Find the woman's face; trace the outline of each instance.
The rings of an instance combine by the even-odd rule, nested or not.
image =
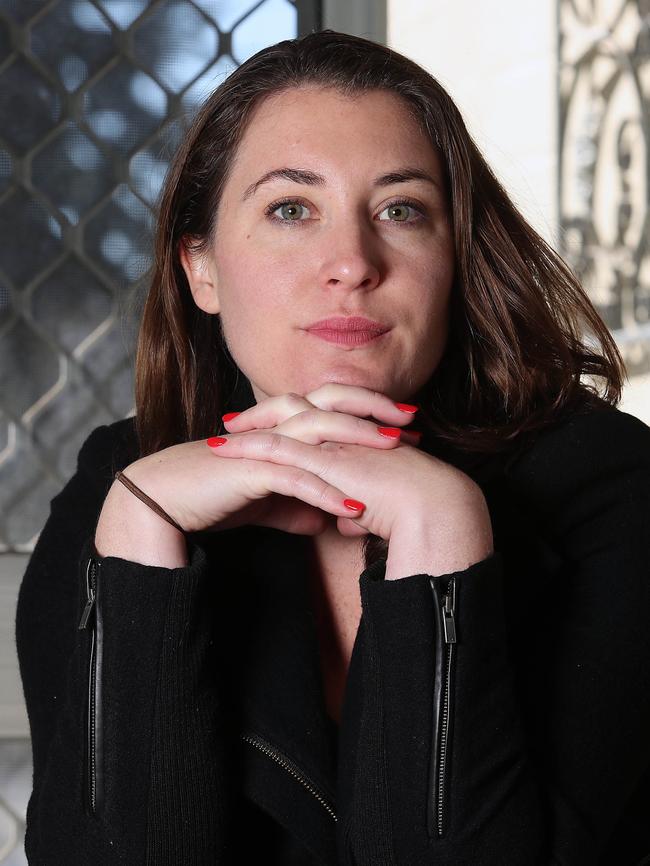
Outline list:
[[[409,401],[429,378],[442,357],[447,334],[449,301],[454,269],[453,237],[439,158],[399,97],[381,90],[348,98],[331,89],[311,87],[290,90],[268,98],[257,107],[240,144],[220,201],[214,244],[204,262],[188,256],[181,244],[181,258],[196,304],[207,312],[221,314],[223,333],[231,355],[251,383],[255,399],[291,392],[303,395],[329,381],[375,389],[398,401]],[[389,330],[369,342],[357,344],[328,342],[306,328],[324,318],[362,316],[383,324]]]

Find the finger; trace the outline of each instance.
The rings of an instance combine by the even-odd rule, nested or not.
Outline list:
[[[337,528],[340,534],[346,537],[361,537],[369,534],[369,530],[366,529],[353,520],[348,518],[339,517],[337,520]]]
[[[338,383],[327,383],[303,396],[294,393],[268,398],[224,423],[229,431],[240,432],[247,430],[274,427],[296,414],[313,406],[326,411],[337,411],[363,418],[371,417],[390,424],[402,426],[411,423],[418,407],[410,404],[396,402],[380,392],[362,387]]]
[[[327,441],[365,445],[370,447],[389,448],[404,442],[415,447],[419,446],[423,434],[419,431],[403,429],[378,425],[373,422],[336,412],[328,412],[312,408],[301,412],[272,428],[275,432],[308,444],[317,445]]]
[[[336,411],[367,418],[375,418],[381,421],[386,421],[402,426],[412,422],[418,409],[415,405],[394,401],[386,395],[378,391],[358,386],[329,382],[306,394],[305,398],[316,407],[329,411]]]
[[[317,475],[321,479],[325,478],[333,458],[325,453],[326,445],[322,448],[314,446],[280,434],[274,431],[252,431],[245,433],[210,438],[205,441],[208,446],[218,457],[264,461],[289,467],[298,468]]]
[[[281,434],[274,431],[252,431],[240,434],[231,434],[227,436],[211,437],[205,441],[207,445],[218,456],[236,459],[248,459],[269,462],[298,468],[312,473],[322,479],[331,477],[337,465],[341,443],[326,441],[316,446]],[[394,447],[395,439],[391,436],[386,438]]]
[[[294,393],[288,393],[282,395],[270,397],[228,419],[227,414],[221,418],[228,431],[237,432],[242,432],[255,429],[273,428],[297,414],[314,407],[306,398]]]
[[[328,411],[313,407],[308,403],[309,408],[298,412],[272,428],[276,432],[296,440],[313,445],[321,444],[327,441],[365,445],[370,447],[389,448],[397,446],[405,432],[396,427],[378,425],[372,421],[335,411]],[[419,441],[417,435],[407,437],[407,443],[415,445]]]
[[[353,515],[357,518],[363,514],[365,505],[351,498],[339,488],[328,483],[314,473],[299,467],[282,465],[262,460],[251,460],[243,458],[242,463],[246,470],[244,478],[248,488],[248,494],[252,499],[266,497],[272,492],[297,499],[336,517],[342,516],[349,517]]]
[[[318,445],[327,442],[354,444],[380,448],[391,448],[399,445],[403,431],[396,427],[382,426],[367,420],[334,411],[327,411],[315,408],[311,408],[297,414],[275,427],[273,432],[310,445]]]

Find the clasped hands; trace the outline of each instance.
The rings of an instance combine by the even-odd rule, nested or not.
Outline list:
[[[486,502],[478,485],[462,471],[417,448],[414,435],[406,431],[395,437],[380,435],[378,427],[405,427],[414,416],[401,410],[388,396],[362,387],[329,382],[304,396],[292,393],[267,398],[224,423],[228,432],[225,443],[213,449],[218,456],[268,461],[305,469],[345,492],[347,496],[363,503],[366,508],[350,517],[336,517],[338,532],[347,537],[375,534],[389,543],[386,580],[413,573],[451,573],[486,558],[492,551],[492,529]]]

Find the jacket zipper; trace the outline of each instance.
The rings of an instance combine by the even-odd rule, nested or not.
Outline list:
[[[258,735],[250,733],[241,735],[241,739],[259,750],[279,765],[303,786],[321,805],[336,823],[337,818],[332,801],[318,787],[291,759]]]
[[[98,651],[96,599],[98,562],[90,557],[86,569],[86,586],[87,600],[78,626],[79,630],[90,629],[90,644],[88,674],[86,725],[85,760],[85,788],[86,808],[89,814],[95,815],[97,810],[97,659]]]
[[[434,828],[438,838],[443,835],[446,804],[448,795],[447,774],[450,751],[450,733],[453,710],[451,695],[452,691],[455,656],[455,646],[457,642],[456,623],[456,579],[451,577],[441,595],[438,578],[432,578],[431,584],[437,606],[438,626],[437,652],[440,663],[440,668],[438,688],[435,688],[433,758],[430,781],[430,807],[429,820],[430,832]]]

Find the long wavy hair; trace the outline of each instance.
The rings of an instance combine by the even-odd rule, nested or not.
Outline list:
[[[136,427],[141,457],[180,442],[196,440],[220,432],[222,413],[254,404],[251,387],[225,345],[219,315],[206,314],[195,304],[178,253],[181,241],[197,254],[206,253],[213,243],[220,198],[239,143],[255,107],[265,98],[291,88],[311,86],[334,88],[346,96],[384,89],[401,97],[439,155],[445,176],[455,247],[455,280],[451,296],[449,336],[443,358],[418,396],[422,430],[456,452],[491,454],[504,450],[581,405],[612,406],[619,402],[626,369],[613,339],[572,270],[520,214],[476,147],[454,102],[434,77],[413,61],[383,45],[351,35],[325,30],[264,48],[233,71],[201,106],[171,164],[159,198],[153,267],[142,312],[135,363]]]

